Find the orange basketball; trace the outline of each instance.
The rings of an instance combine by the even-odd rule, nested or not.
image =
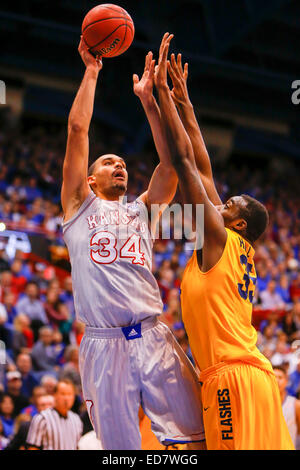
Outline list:
[[[127,12],[119,6],[112,4],[102,4],[95,7],[88,12],[85,17],[82,24],[82,36],[89,50],[94,56],[98,55],[102,57],[115,57],[125,52],[130,46],[133,40],[135,31],[133,20]]]

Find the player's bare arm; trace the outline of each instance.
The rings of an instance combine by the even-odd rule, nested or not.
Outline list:
[[[182,67],[182,58],[181,54],[177,54],[177,60],[172,53],[168,62],[168,71],[172,81],[173,87],[171,91],[171,95],[176,105],[182,122],[188,134],[192,144],[196,163],[200,176],[210,201],[215,205],[223,204],[217,191],[214,183],[210,158],[199,126],[197,120],[191,100],[190,100],[187,86],[188,70],[188,63],[185,63]]]
[[[68,120],[68,133],[66,151],[63,167],[63,181],[61,193],[61,201],[65,219],[65,222],[72,217],[81,205],[89,193],[90,189],[87,180],[89,147],[88,132],[93,112],[95,92],[99,72],[102,67],[102,61],[97,58],[94,58],[87,48],[81,37],[81,39],[78,50],[86,67],[85,73],[71,109]]]
[[[154,171],[147,191],[140,197],[147,206],[150,211],[152,204],[167,204],[171,202],[175,194],[178,181],[177,175],[171,162],[170,154],[161,120],[160,110],[157,102],[153,94],[154,76],[155,61],[153,58],[153,54],[150,50],[146,57],[144,71],[140,80],[137,74],[133,74],[133,87],[134,93],[138,96],[140,100],[148,120],[152,132],[153,138],[160,162]]]
[[[223,252],[227,237],[223,218],[208,197],[200,177],[196,166],[192,144],[179,116],[169,88],[167,82],[167,57],[169,48],[170,40],[164,43],[161,61],[156,68],[156,85],[158,92],[162,121],[165,129],[167,141],[170,149],[172,162],[177,173],[179,181],[179,186],[183,196],[185,203],[192,204],[195,213],[197,204],[204,204],[204,244],[202,252],[202,269],[206,271],[215,265],[220,258]]]

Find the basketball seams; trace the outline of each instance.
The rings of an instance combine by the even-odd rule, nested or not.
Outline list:
[[[133,24],[132,22],[132,26],[129,24],[127,24],[127,28],[129,28],[134,36],[135,31],[134,28]]]
[[[119,49],[117,50],[115,55],[119,55],[120,50],[121,51],[126,38],[127,30],[127,21],[125,24],[125,32],[122,43],[121,44],[119,47]]]
[[[110,17],[97,20],[92,22],[85,26],[83,30],[82,29],[82,34],[91,26],[97,23],[104,21],[119,19],[124,19],[125,21],[129,21],[127,20],[129,19],[124,16],[120,16],[116,17]],[[132,20],[128,20],[131,21],[133,24]]]
[[[109,7],[111,6],[106,6],[102,5],[102,6],[104,9],[108,9],[116,12],[118,11],[119,12],[121,11],[122,12],[127,16],[129,17],[129,14],[121,7],[115,8]]]
[[[116,57],[117,55],[121,55],[123,53],[122,48],[123,50],[125,46],[121,47],[123,48],[120,47],[117,54],[116,53]],[[128,28],[131,29],[127,24],[126,26],[126,30],[124,38],[124,39],[123,43],[124,42],[127,34],[127,30]],[[125,52],[127,49],[124,50],[124,51]]]
[[[98,46],[103,42],[107,40],[111,35],[121,27],[124,26],[126,26],[126,23],[122,23],[124,24],[118,25],[118,27],[114,29],[116,30],[114,30],[107,36],[98,43],[93,46],[87,46],[91,49],[93,49]],[[95,52],[97,51],[92,51]]]

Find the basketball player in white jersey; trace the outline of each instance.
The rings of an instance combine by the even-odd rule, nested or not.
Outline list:
[[[172,168],[160,121],[160,111],[152,93],[155,62],[151,53],[147,54],[143,78],[133,75],[134,91],[141,101],[149,121],[160,162],[153,174],[147,191],[130,204],[126,203],[125,195],[128,176],[124,159],[117,155],[107,154],[98,158],[88,170],[88,153],[89,149],[88,132],[93,110],[95,90],[102,62],[90,54],[81,39],[79,52],[86,67],[85,74],[69,115],[67,147],[63,169],[63,181],[61,198],[64,215],[63,230],[71,261],[76,317],[86,325],[84,336],[80,346],[80,367],[84,396],[91,421],[104,449],[141,449],[138,412],[140,404],[152,423],[152,430],[163,445],[177,443],[192,443],[189,448],[204,448],[204,436],[199,388],[195,371],[169,329],[158,318],[162,311],[162,305],[159,289],[151,270],[152,240],[148,225],[148,214],[152,204],[170,203],[176,191],[177,177]],[[170,40],[166,33],[161,44]]]
[[[288,394],[286,389],[288,384],[288,378],[286,370],[283,366],[274,366],[273,368],[277,381],[280,393],[282,405],[282,409],[283,413],[285,419],[292,439],[296,450],[299,450],[300,424],[300,400]]]

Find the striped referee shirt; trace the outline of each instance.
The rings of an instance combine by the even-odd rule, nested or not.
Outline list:
[[[66,418],[53,408],[49,408],[34,416],[31,422],[26,442],[26,447],[35,447],[42,450],[76,450],[78,442],[82,434],[83,424],[79,416],[72,411],[68,411]]]

